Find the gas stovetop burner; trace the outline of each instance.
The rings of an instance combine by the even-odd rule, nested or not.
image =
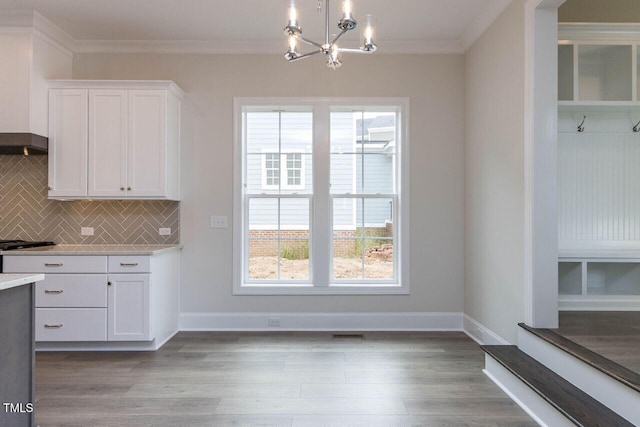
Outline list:
[[[27,248],[34,247],[48,246],[55,245],[55,243],[50,241],[35,241],[13,240],[0,240],[0,250],[10,250]]]

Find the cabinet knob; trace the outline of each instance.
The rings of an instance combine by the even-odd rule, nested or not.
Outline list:
[[[52,187],[50,186],[48,186],[48,190],[52,190]]]
[[[112,284],[112,282],[108,281],[107,284],[109,286],[113,285]]]
[[[123,187],[122,185],[120,188],[121,191],[124,191],[125,189],[124,185]]]
[[[128,186],[127,189],[129,191],[133,190],[132,189],[131,186]]]

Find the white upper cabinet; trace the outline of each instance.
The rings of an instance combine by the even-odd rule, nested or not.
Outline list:
[[[128,137],[129,141],[127,153],[127,188],[128,194],[134,197],[155,196],[161,196],[165,191],[167,179],[167,168],[158,166],[167,164],[167,92],[159,90],[131,90],[128,97],[129,115]]]
[[[127,140],[128,136],[127,127],[127,90],[117,90],[101,89],[99,90],[89,90],[89,111],[88,164],[88,196],[99,198],[104,197],[120,197],[126,195],[127,175]]]
[[[613,25],[601,24],[559,24],[558,66],[558,99],[563,107],[580,106],[602,106],[606,105],[621,106],[637,105],[640,101],[640,92],[638,88],[638,54],[640,43],[640,26],[636,24]]]
[[[49,140],[48,163],[49,198],[70,198],[87,195],[87,153],[88,93],[86,89],[52,89],[49,95]]]
[[[98,81],[51,81],[50,107],[51,113],[50,127],[51,131],[50,150],[66,152],[73,146],[76,150],[80,142],[66,138],[66,134],[81,135],[83,126],[86,130],[84,154],[80,152],[79,157],[85,156],[84,164],[80,159],[58,159],[59,156],[50,156],[50,187],[49,198],[96,199],[157,199],[179,200],[180,148],[180,108],[183,92],[172,82]],[[64,121],[53,118],[61,115],[55,102],[56,96],[83,92],[87,100],[84,113],[78,112],[75,122],[69,113],[65,113],[70,117]],[[63,181],[51,172],[60,169],[63,163],[65,168],[73,167],[73,174],[84,175],[86,185],[77,191],[63,191]]]

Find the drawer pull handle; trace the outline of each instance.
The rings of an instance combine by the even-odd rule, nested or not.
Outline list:
[[[53,324],[55,325],[49,324],[45,324],[44,327],[50,329],[58,329],[63,327],[63,324],[61,323],[59,324]]]
[[[45,263],[44,266],[47,267],[62,267],[63,265],[63,263]]]
[[[63,290],[44,290],[45,294],[59,294],[63,293]]]
[[[125,267],[134,267],[139,265],[139,263],[120,263],[120,266]]]

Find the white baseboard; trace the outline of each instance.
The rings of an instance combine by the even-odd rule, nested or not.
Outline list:
[[[476,320],[465,314],[463,316],[463,330],[467,335],[481,345],[509,345],[510,343],[488,328]]]
[[[180,318],[180,330],[185,331],[334,331],[463,331],[462,313],[454,312],[432,313],[420,312],[398,313],[369,313],[181,313]],[[269,326],[271,320],[271,324],[277,322],[280,326]]]
[[[560,311],[636,311],[640,310],[640,297],[633,295],[627,296],[596,296],[592,297],[578,296],[573,297],[569,296],[560,296],[558,302]]]

